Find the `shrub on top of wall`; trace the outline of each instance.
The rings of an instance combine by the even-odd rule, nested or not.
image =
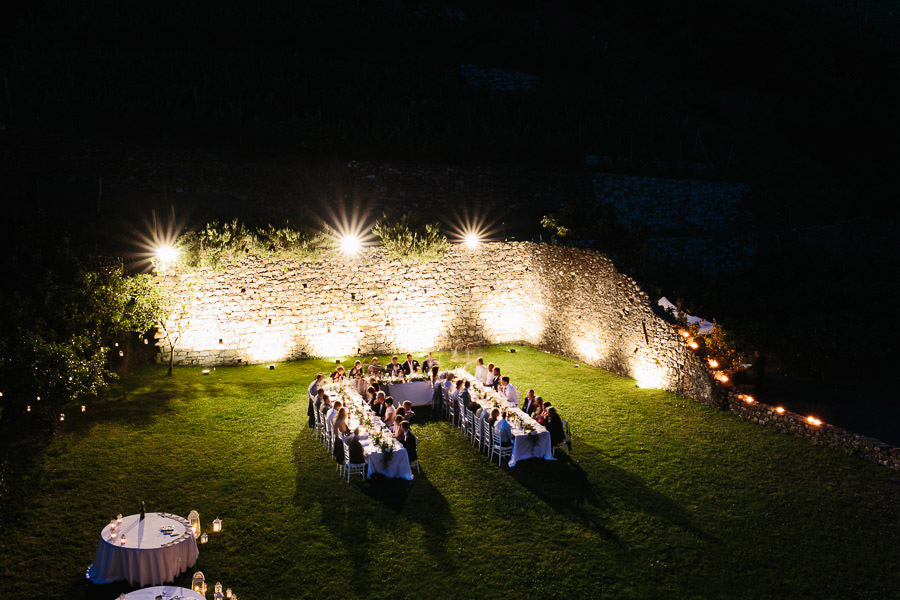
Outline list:
[[[392,255],[405,260],[432,261],[441,259],[449,246],[449,242],[436,223],[423,224],[413,215],[407,213],[398,219],[389,217],[385,214],[373,227],[373,232]]]
[[[281,227],[270,225],[264,228],[250,229],[237,220],[223,223],[214,221],[197,230],[182,235],[178,242],[184,263],[191,268],[199,268],[205,264],[214,270],[221,268],[223,258],[233,260],[250,253],[276,260],[314,258],[319,257],[328,235],[324,231],[312,234],[300,232],[288,225]]]

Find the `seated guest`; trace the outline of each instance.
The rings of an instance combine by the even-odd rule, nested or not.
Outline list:
[[[363,396],[365,402],[371,407],[375,399],[376,391],[374,387],[370,386],[366,390],[365,394]]]
[[[508,376],[502,377],[503,394],[510,406],[514,407],[518,406],[519,396],[516,388],[511,384]]]
[[[536,417],[536,421],[541,424],[544,424],[547,418],[548,411],[552,406],[549,401],[545,401],[542,406],[542,410],[540,414]]]
[[[378,391],[373,405],[373,410],[377,416],[383,420],[384,418],[386,408],[385,399],[386,397],[384,391]]]
[[[331,375],[331,379],[336,383],[342,382],[345,378],[345,371],[343,366],[339,365],[336,369]]]
[[[438,361],[433,357],[433,353],[429,352],[427,356],[423,361],[423,368],[422,366],[424,372],[432,372],[438,365]]]
[[[349,431],[349,430],[346,424],[346,408],[341,408],[338,412],[332,429],[334,434],[333,456],[336,461],[343,462],[344,458],[343,435]]]
[[[536,420],[542,414],[544,409],[543,406],[544,403],[542,397],[537,396],[534,402],[534,406],[530,414],[530,416]]]
[[[550,435],[551,446],[555,446],[560,443],[566,441],[565,432],[561,419],[557,413],[555,408],[551,406],[551,407],[547,409],[543,424],[547,429]]]
[[[349,373],[349,377],[354,378],[363,375],[363,371],[360,360],[356,360],[354,365],[351,369]]]
[[[474,375],[474,377],[478,380],[483,384],[486,382],[488,371],[484,364],[483,358],[479,356],[476,360],[476,365]]]
[[[417,460],[417,438],[410,429],[410,424],[408,421],[404,421],[401,425],[403,429],[404,436],[401,442],[404,447],[407,451],[409,463]]]
[[[315,406],[315,410],[319,411],[323,419],[327,413],[327,411],[331,409],[329,397],[325,393],[324,389],[320,388],[317,392],[317,396]]]
[[[405,420],[410,422],[414,419],[415,414],[412,408],[411,402],[407,400],[403,402],[403,406],[402,407],[404,411]]]
[[[461,404],[467,407],[471,400],[471,395],[469,390],[471,383],[467,380],[460,380],[460,386],[458,386],[458,393],[457,391],[458,398]]]
[[[323,373],[318,373],[315,380],[308,386],[309,404],[307,415],[308,417],[308,424],[310,428],[315,428],[315,403],[318,397],[318,391],[324,378]]]
[[[335,400],[331,408],[326,415],[326,421],[331,425],[332,431],[333,429],[334,422],[339,412],[342,407],[342,402],[339,400]]]
[[[455,383],[451,396],[452,399],[460,402],[462,401],[461,394],[464,388],[464,379],[458,379]]]
[[[513,446],[513,438],[511,426],[506,419],[506,413],[504,412],[494,424],[494,433],[502,446]]]
[[[487,420],[487,424],[492,428],[499,419],[500,415],[500,408],[493,408],[491,411]]]
[[[385,370],[386,375],[392,377],[399,377],[402,373],[402,367],[398,361],[398,356],[394,355],[392,358],[391,363],[388,364]]]
[[[413,359],[411,354],[407,353],[406,357],[406,361],[401,366],[402,371],[404,375],[411,375],[419,370],[419,362]]]
[[[432,399],[432,407],[436,409],[441,406],[442,400],[442,395],[443,381],[438,376],[438,367],[436,366],[432,368],[432,384],[434,389]]]
[[[362,444],[359,439],[359,430],[357,427],[345,440],[347,444],[349,456],[348,462],[352,464],[361,464],[365,463],[365,455]]]
[[[369,385],[365,377],[361,375],[357,375],[355,379],[356,390],[361,396],[365,395],[368,385]]]
[[[393,423],[393,420],[397,409],[393,406],[394,402],[392,397],[388,396],[384,398],[385,411],[382,419],[384,423],[389,424]]]
[[[485,383],[486,387],[490,387],[496,390],[501,383],[501,378],[500,371],[499,367],[494,367],[492,373],[488,375]]]
[[[404,431],[402,427],[404,420],[403,416],[399,415],[395,415],[392,431],[394,438],[402,442],[403,440]]]
[[[346,407],[341,407],[338,411],[334,421],[333,430],[336,434],[344,435],[349,432],[349,428],[347,424],[347,411]]]
[[[379,365],[377,358],[373,358],[370,364],[367,369],[367,374],[371,376],[375,376],[376,377],[381,375],[382,371],[381,365]]]
[[[369,385],[374,388],[376,392],[380,390],[380,384],[377,378],[375,377],[370,377],[369,380]]]
[[[533,411],[535,407],[536,396],[533,389],[529,389],[521,407],[522,411],[529,416]]]
[[[395,417],[400,416],[404,418],[404,420],[406,420],[405,415],[406,415],[405,410],[402,406],[397,406],[399,407],[396,407]]]

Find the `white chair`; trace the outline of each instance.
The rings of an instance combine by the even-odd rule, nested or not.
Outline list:
[[[315,433],[317,439],[321,442],[324,438],[325,433],[324,428],[322,412],[316,408],[315,413],[315,420],[316,424]]]
[[[502,460],[504,457],[511,458],[512,454],[512,446],[505,446],[501,445],[499,436],[496,435],[492,428],[490,428],[490,438],[491,440],[490,445],[491,451],[489,457],[489,461],[492,461],[494,456],[496,455],[498,459],[498,466],[502,464]]]
[[[452,398],[447,398],[446,404],[448,408],[448,419],[451,424],[456,424],[457,414],[457,405],[456,401]]]
[[[441,386],[441,390],[442,402],[441,411],[445,418],[450,419],[450,396],[448,388],[442,385]]]
[[[420,470],[418,458],[418,450],[419,440],[416,436],[416,460],[410,461],[409,465],[411,470],[415,468],[417,473],[420,473]]]
[[[345,474],[348,485],[351,476],[359,475],[363,480],[365,479],[366,463],[365,462],[357,464],[355,463],[350,463],[349,452],[349,447],[347,443],[343,441],[344,451],[344,459],[342,467],[344,476]]]
[[[551,450],[552,455],[555,457],[558,451],[564,452],[568,455],[570,451],[571,443],[571,435],[568,422],[565,418],[558,417],[561,421],[565,436],[563,440],[556,444]]]
[[[482,419],[476,418],[473,412],[473,434],[472,439],[473,443],[480,452],[485,443],[485,421]]]
[[[474,413],[468,410],[463,407],[461,413],[462,417],[461,422],[463,431],[467,439],[472,439],[474,442],[475,432],[475,424]]]

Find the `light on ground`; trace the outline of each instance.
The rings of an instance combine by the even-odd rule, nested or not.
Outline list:
[[[473,249],[478,246],[480,241],[478,235],[474,233],[468,233],[465,238],[465,243],[468,248]]]
[[[343,253],[349,255],[355,255],[360,251],[361,245],[360,239],[354,235],[345,235],[340,240],[340,247]]]

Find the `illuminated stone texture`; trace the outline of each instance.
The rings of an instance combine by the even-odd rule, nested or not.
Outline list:
[[[721,404],[721,394],[701,360],[692,354],[670,325],[653,313],[649,298],[632,279],[618,272],[607,257],[591,251],[525,242],[483,244],[474,249],[456,245],[440,263],[405,262],[391,257],[383,248],[369,248],[353,259],[334,252],[318,260],[271,262],[253,255],[215,271],[169,268],[159,278],[183,299],[186,311],[169,322],[169,330],[183,328],[182,340],[175,352],[175,364],[194,365],[246,364],[298,358],[305,354],[329,357],[456,348],[491,343],[525,342],[638,380],[639,385],[679,391],[710,404]]]

